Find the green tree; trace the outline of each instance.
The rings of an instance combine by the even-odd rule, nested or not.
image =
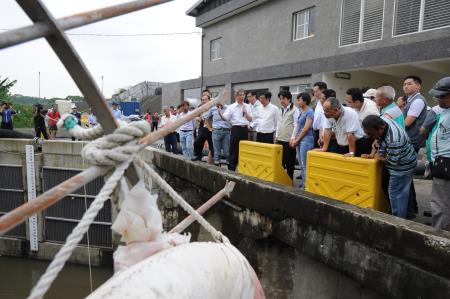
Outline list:
[[[7,76],[5,79],[1,79],[1,76],[0,78],[0,99],[4,100],[8,100],[10,96],[10,90],[17,82],[17,80],[13,80],[11,81]]]

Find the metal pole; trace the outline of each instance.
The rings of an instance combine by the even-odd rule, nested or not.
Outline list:
[[[58,185],[45,192],[32,201],[30,201],[20,206],[9,212],[0,218],[0,235],[2,235],[21,223],[31,216],[54,204],[66,196],[70,194],[84,185],[92,181],[98,177],[105,174],[109,168],[93,166],[89,168]]]
[[[102,90],[101,88],[102,94],[104,97],[104,88],[103,90],[104,84],[103,85],[104,81],[104,77],[102,74],[101,78],[102,86],[101,84],[102,88],[101,86]]]
[[[230,194],[234,188],[235,184],[235,182],[227,182],[224,188],[217,193],[197,209],[197,212],[201,215],[203,214],[211,208],[225,196],[229,197]],[[180,233],[183,231],[195,221],[192,215],[190,215],[187,217],[173,228],[173,229],[168,232],[170,233]]]
[[[92,11],[82,13],[59,19],[56,22],[58,26],[63,30],[67,30],[90,24],[111,18],[165,3],[173,1],[174,0],[141,0],[137,1],[133,1]],[[33,25],[31,25],[8,31],[0,35],[0,49],[6,48],[52,34],[53,30],[47,23],[38,21]]]
[[[92,109],[93,113],[97,116],[98,120],[106,134],[112,133],[119,126],[106,103],[102,94],[89,71],[81,59],[70,41],[67,37],[64,31],[59,28],[54,19],[41,0],[17,0],[17,2],[33,22],[44,22],[51,28],[52,34],[46,37],[47,41],[59,58],[84,96],[89,105]],[[140,180],[133,164],[126,170],[126,176],[132,185],[136,184]]]
[[[41,96],[41,92],[39,91],[41,91],[40,76],[40,70],[38,73],[38,98],[42,97]]]

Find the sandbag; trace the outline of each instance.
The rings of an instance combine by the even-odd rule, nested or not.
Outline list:
[[[204,299],[210,298],[219,299],[231,299],[235,298],[250,299],[261,299],[265,298],[262,288],[253,270],[243,255],[233,246],[229,244],[206,242],[194,242],[171,248],[160,252],[115,275],[90,295],[88,299],[98,299],[102,298],[115,299],[131,298]]]

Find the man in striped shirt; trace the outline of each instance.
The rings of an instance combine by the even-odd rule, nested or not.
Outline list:
[[[413,180],[414,172],[417,162],[417,155],[413,147],[405,130],[399,126],[396,122],[388,118],[370,115],[362,123],[365,133],[370,137],[376,140],[372,153],[368,155],[362,155],[363,158],[374,158],[384,162],[387,169],[390,175],[388,191],[391,205],[392,214],[402,218],[407,218],[409,196],[410,198],[410,187]]]

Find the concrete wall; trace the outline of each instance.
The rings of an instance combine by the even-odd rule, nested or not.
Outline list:
[[[393,298],[447,298],[450,291],[450,232],[436,231],[429,227],[375,211],[361,208],[291,188],[258,180],[205,164],[187,161],[181,157],[153,149],[153,161],[155,165],[171,175],[176,176],[212,193],[222,189],[227,179],[236,182],[236,186],[229,200],[233,206],[250,212],[245,212],[249,216],[241,215],[239,222],[251,238],[259,238],[270,235],[294,247],[319,261],[344,273],[367,287]]]
[[[417,42],[435,39],[444,39],[450,37],[450,28],[432,30],[425,32],[396,37],[392,37],[392,26],[394,7],[394,0],[385,0],[384,13],[383,39],[351,46],[339,47],[341,1],[333,0],[306,0],[302,1],[294,0],[272,0],[204,28],[203,47],[204,76],[210,76],[291,63],[335,56],[397,46]],[[315,7],[315,32],[313,37],[297,41],[292,41],[292,23],[293,13],[313,6]],[[222,60],[210,61],[210,41],[222,37]],[[393,55],[401,55],[410,56],[410,61],[420,61],[436,52],[432,47],[421,52],[397,53]],[[365,60],[378,59],[368,51],[365,55]],[[318,68],[317,73],[324,71]]]

